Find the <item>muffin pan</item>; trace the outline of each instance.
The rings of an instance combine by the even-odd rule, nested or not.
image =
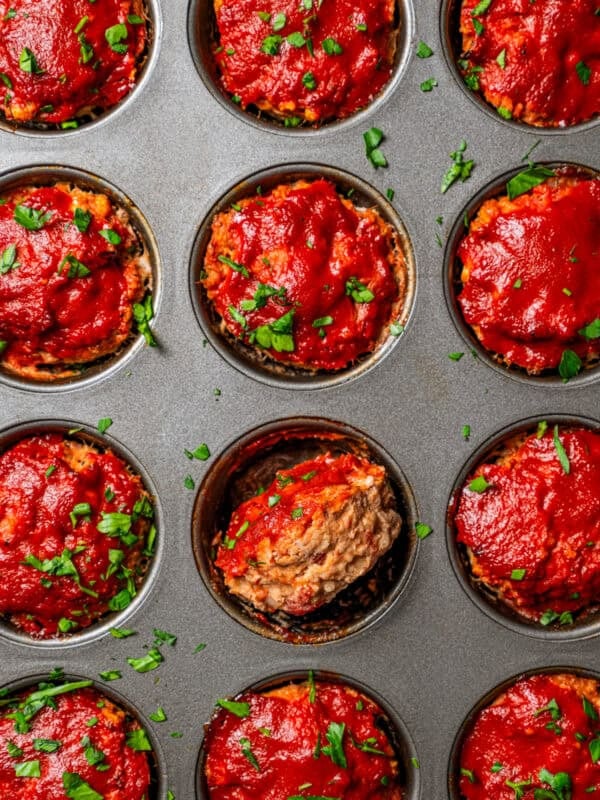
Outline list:
[[[0,429],[42,429],[61,419],[92,432],[102,417],[114,420],[106,440],[130,454],[156,496],[160,535],[154,571],[122,622],[136,635],[116,640],[105,627],[60,644],[28,642],[0,633],[0,685],[32,681],[58,666],[115,690],[142,716],[159,751],[159,800],[205,800],[196,774],[203,730],[216,700],[277,675],[318,670],[344,676],[373,692],[405,724],[415,748],[410,799],[447,800],[449,760],[454,739],[468,712],[492,687],[526,670],[548,668],[593,669],[597,659],[597,629],[588,625],[560,637],[551,631],[532,637],[489,616],[465,594],[449,557],[445,535],[448,501],[466,463],[497,433],[531,419],[581,417],[600,422],[594,372],[568,382],[516,380],[487,362],[457,328],[449,298],[449,271],[456,234],[464,215],[492,187],[531,158],[540,163],[573,163],[600,170],[597,120],[570,131],[531,130],[486,112],[460,85],[447,42],[448,2],[398,3],[407,20],[401,65],[384,93],[355,117],[314,130],[290,130],[244,116],[198,76],[197,14],[208,16],[208,3],[174,0],[155,9],[155,41],[141,87],[101,123],[52,134],[0,130],[0,180],[11,180],[15,170],[82,172],[124,192],[145,222],[156,258],[153,330],[160,346],[153,349],[136,342],[120,364],[86,380],[49,388],[0,381]],[[414,267],[414,295],[403,335],[351,380],[321,380],[303,383],[258,378],[223,355],[193,301],[195,257],[206,218],[232,189],[264,172],[285,174],[299,167],[316,173],[324,165],[364,187],[400,218],[410,240]],[[317,645],[281,642],[242,624],[215,601],[213,586],[199,574],[196,517],[211,483],[233,452],[264,426],[282,429],[297,419],[322,420],[366,441],[393,466],[409,509],[408,519],[431,526],[433,533],[414,545],[410,575],[352,635]],[[462,140],[475,163],[470,177],[440,193],[440,185]],[[138,674],[126,661],[152,650],[156,629],[178,637],[174,646],[163,642],[157,670]],[[362,134],[373,126],[385,134],[380,147],[390,166],[376,170],[367,158]],[[187,458],[202,442],[208,445],[209,459]],[[107,685],[98,673],[118,670],[123,678]],[[419,40],[434,50],[430,58],[417,57]],[[161,705],[168,719],[160,724],[148,718]],[[419,90],[430,78],[437,82],[429,92]]]

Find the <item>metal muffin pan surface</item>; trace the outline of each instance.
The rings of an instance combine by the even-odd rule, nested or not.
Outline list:
[[[0,632],[0,686],[39,677],[60,665],[67,673],[95,679],[102,688],[99,672],[119,669],[123,678],[108,684],[141,713],[160,749],[160,800],[171,790],[177,800],[207,800],[197,792],[196,772],[204,724],[210,720],[215,700],[277,675],[314,669],[342,675],[369,688],[402,720],[411,737],[420,766],[414,799],[447,800],[449,755],[461,723],[481,697],[508,678],[525,671],[565,665],[592,671],[598,663],[596,630],[566,637],[527,636],[490,618],[464,593],[448,555],[445,532],[448,499],[465,463],[494,435],[524,419],[575,416],[600,421],[596,384],[584,379],[562,384],[516,380],[477,357],[457,329],[447,304],[447,261],[452,229],[474,200],[500,177],[525,166],[527,154],[537,162],[581,164],[599,171],[598,127],[590,124],[571,131],[528,130],[484,112],[460,86],[448,63],[444,16],[447,4],[432,0],[415,3],[405,66],[381,98],[354,118],[301,135],[247,121],[220,103],[199,77],[188,41],[188,1],[162,3],[159,48],[142,90],[98,126],[83,127],[64,136],[26,136],[0,129],[0,178],[14,170],[47,165],[83,170],[118,188],[138,207],[155,239],[160,264],[159,289],[152,325],[159,347],[135,346],[121,366],[93,380],[62,386],[60,392],[0,382],[0,430],[67,419],[93,430],[102,417],[114,420],[108,436],[133,456],[156,493],[160,510],[160,566],[124,624],[137,634],[120,640],[108,633],[59,645],[17,642]],[[294,645],[267,638],[243,627],[216,603],[198,573],[192,545],[193,510],[201,483],[221,454],[252,430],[285,418],[329,419],[356,429],[380,446],[400,468],[415,497],[416,518],[434,531],[419,544],[410,580],[387,612],[352,636],[318,645]],[[200,329],[190,294],[190,266],[194,245],[203,220],[232,186],[276,165],[327,165],[359,178],[383,196],[393,188],[393,206],[409,232],[416,276],[415,294],[404,334],[382,358],[353,380],[299,391],[282,383],[267,385],[236,369],[213,348]],[[152,649],[156,629],[172,633],[178,641],[160,646],[163,660],[155,671],[138,674],[126,661]],[[440,184],[462,140],[475,164],[470,177],[440,193]],[[362,134],[374,126],[386,135],[380,147],[390,166],[376,170],[366,157]],[[185,457],[205,442],[211,454],[206,462]],[[434,50],[428,59],[415,55],[421,39]],[[148,719],[161,705],[168,719],[160,724]],[[430,77],[438,82],[429,92],[419,90]],[[183,485],[187,475],[194,481],[194,490]]]

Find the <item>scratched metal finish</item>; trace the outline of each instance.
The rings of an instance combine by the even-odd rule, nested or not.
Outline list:
[[[341,674],[370,688],[404,721],[420,763],[419,780],[412,781],[412,798],[448,800],[448,763],[457,730],[472,707],[492,688],[520,671],[555,666],[595,669],[598,644],[595,628],[578,637],[529,636],[483,612],[462,588],[445,543],[446,509],[453,486],[468,459],[496,433],[524,419],[549,416],[600,419],[596,379],[575,380],[567,384],[519,381],[472,355],[453,318],[447,290],[446,239],[475,196],[522,163],[522,158],[539,139],[534,158],[540,162],[571,162],[600,170],[597,123],[569,131],[540,131],[513,124],[485,111],[461,87],[447,51],[447,2],[420,0],[408,11],[406,55],[391,89],[356,119],[303,135],[249,122],[216,97],[200,76],[188,45],[188,0],[169,0],[156,21],[156,52],[143,85],[120,110],[91,127],[63,135],[35,136],[0,130],[1,173],[42,164],[68,167],[96,175],[125,194],[140,211],[154,236],[158,253],[155,330],[159,348],[135,346],[119,364],[91,380],[50,391],[0,382],[0,429],[61,420],[93,430],[101,417],[113,417],[107,441],[133,455],[157,494],[161,544],[146,592],[120,619],[138,635],[117,641],[104,629],[62,645],[25,643],[0,632],[0,686],[43,674],[58,665],[73,675],[97,678],[100,671],[120,668],[124,678],[108,685],[138,710],[159,746],[162,800],[170,788],[178,800],[196,800],[196,766],[205,725],[217,699],[272,676],[311,668]],[[219,606],[200,577],[193,554],[191,527],[196,493],[183,487],[184,476],[191,473],[198,488],[218,455],[251,430],[284,418],[328,418],[362,432],[390,455],[412,488],[418,519],[432,526],[433,534],[419,543],[411,577],[386,613],[351,636],[320,645],[294,645],[263,637],[243,626]],[[269,385],[236,368],[205,340],[190,295],[191,255],[200,225],[211,208],[237,183],[276,164],[326,164],[362,179],[383,195],[394,188],[394,206],[411,238],[416,274],[414,302],[405,334],[368,370],[351,380],[317,388]],[[124,659],[142,655],[153,642],[153,627],[176,634],[176,646],[162,646],[165,660],[156,671],[138,675]],[[462,138],[476,164],[470,178],[440,195],[441,180]],[[382,129],[389,168],[376,171],[365,157],[362,133],[373,125]],[[207,442],[212,455],[207,462],[187,461],[183,451]],[[414,51],[420,38],[433,47],[433,57],[419,60]],[[161,704],[169,719],[160,725],[147,718]],[[429,94],[419,90],[420,83],[433,76],[438,84]],[[466,351],[460,362],[449,360],[448,352]],[[464,424],[472,426],[469,442],[460,435]],[[206,5],[198,2],[193,7],[206,16]]]

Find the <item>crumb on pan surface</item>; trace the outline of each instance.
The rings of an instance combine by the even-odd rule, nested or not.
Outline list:
[[[87,0],[0,0],[0,76],[3,90],[0,102],[0,110],[9,122],[28,125],[38,123],[42,127],[77,127],[77,119],[92,117],[114,106],[126,96],[135,86],[147,47],[148,21],[144,3],[140,0],[104,0],[92,3]]]
[[[595,0],[541,0],[532,3],[528,0],[495,0],[491,3],[478,0],[463,0],[460,15],[460,33],[462,37],[462,53],[458,63],[469,89],[480,92],[503,118],[520,120],[530,125],[542,127],[567,127],[592,119],[600,113],[600,21]]]
[[[25,437],[0,455],[0,563],[3,579],[0,585],[0,615],[17,629],[37,638],[59,637],[82,630],[107,614],[125,609],[137,593],[148,567],[150,534],[154,535],[152,502],[140,479],[122,459],[110,451],[56,432]]]
[[[398,29],[395,0],[372,0],[368,3],[343,0],[301,0],[263,1],[251,0],[215,0],[216,40],[213,49],[222,87],[241,108],[251,107],[268,116],[283,120],[289,128],[304,123],[316,125],[331,119],[347,117],[368,104],[382,89],[390,78],[397,43]]]
[[[477,713],[464,740],[460,757],[459,793],[463,800],[512,800],[516,793],[524,800],[555,797],[573,800],[583,800],[592,796],[600,781],[600,764],[598,760],[597,730],[600,707],[597,680],[568,673],[530,675],[519,679],[504,691],[490,704]]]
[[[147,800],[152,781],[151,766],[151,745],[139,722],[123,709],[91,686],[92,680],[66,681],[43,682],[29,690],[4,697],[0,715],[0,795],[7,800],[66,800],[78,797],[93,800]]]
[[[469,569],[474,580],[504,603],[532,621],[563,626],[571,624],[575,616],[597,609],[600,601],[600,433],[581,427],[546,426],[542,423],[537,433],[516,436],[501,446],[498,451],[472,469],[459,491],[453,519],[457,541],[467,548]]]
[[[0,207],[0,314],[1,365],[10,373],[35,381],[51,381],[75,375],[101,359],[116,353],[133,335],[134,325],[133,308],[151,288],[151,267],[146,247],[124,208],[116,207],[108,196],[66,183],[57,183],[51,186],[25,186],[3,192]]]
[[[388,551],[399,534],[402,520],[395,508],[395,500],[383,467],[351,454],[336,456],[326,453],[279,472],[264,492],[246,501],[233,511],[226,534],[219,538],[216,566],[222,571],[228,591],[264,611],[283,611],[292,615],[305,615],[333,600],[338,593],[369,571],[383,554]]]
[[[209,797],[214,800],[285,798],[305,795],[334,797],[340,800],[401,800],[403,793],[397,754],[386,729],[384,712],[372,699],[347,685],[316,680],[298,684],[290,684],[264,692],[245,692],[234,701],[235,714],[226,707],[219,708],[206,733],[204,768]]]
[[[364,355],[377,349],[388,336],[390,323],[402,314],[408,283],[406,262],[398,234],[375,208],[357,208],[349,199],[338,194],[331,181],[320,179],[279,185],[269,192],[242,199],[230,209],[215,216],[201,274],[201,285],[218,318],[219,330],[252,355],[273,362],[314,371],[343,369]]]
[[[520,368],[533,375],[559,368],[565,350],[573,351],[586,366],[592,366],[600,355],[600,336],[589,326],[600,318],[600,273],[597,268],[600,243],[600,179],[559,173],[512,200],[505,196],[484,201],[459,245],[457,255],[461,268],[458,302],[462,315],[481,343],[499,363]]]

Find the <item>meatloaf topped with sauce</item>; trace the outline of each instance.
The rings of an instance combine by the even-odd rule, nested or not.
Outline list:
[[[587,800],[597,794],[600,783],[600,740],[598,736],[600,709],[599,686],[594,679],[570,673],[539,673],[518,679],[475,715],[463,743],[460,759],[459,796],[464,800],[567,800]]]
[[[308,682],[286,684],[263,692],[246,691],[233,701],[222,699],[218,701],[219,708],[208,728],[204,744],[204,773],[210,800],[269,800],[301,797],[337,800],[401,800],[404,796],[401,770],[389,720],[382,709],[368,696],[349,685],[313,679],[311,673]]]
[[[0,711],[0,796],[5,800],[150,800],[153,784],[152,747],[146,732],[132,715],[94,688],[91,680],[65,681],[62,677],[41,683],[26,691],[3,695]]]
[[[117,207],[107,195],[66,183],[19,187],[3,192],[0,207],[0,362],[6,371],[26,379],[49,382],[79,374],[87,367],[117,353],[133,337],[136,326],[135,310],[151,287],[151,269],[147,248],[125,208]]]
[[[578,173],[567,167],[554,170],[531,168],[507,182],[508,194],[484,200],[457,250],[462,288],[458,296],[458,303],[464,319],[484,347],[498,363],[520,368],[533,375],[552,370],[567,379],[586,366],[593,366],[600,355],[600,272],[598,268],[598,254],[600,246],[600,178]],[[510,190],[522,178],[522,188],[532,181],[538,184],[516,196]]]
[[[330,181],[323,179],[280,184],[270,191],[242,199],[213,218],[211,236],[203,262],[200,283],[216,319],[215,328],[250,359],[312,371],[339,371],[357,362],[360,357],[376,350],[390,336],[390,326],[401,316],[408,289],[407,265],[397,232],[376,208],[361,208],[342,195]]]
[[[563,127],[575,125],[596,117],[600,112],[600,19],[596,0],[476,0],[462,0],[460,16],[460,33],[462,37],[462,53],[458,63],[467,84],[472,90],[481,93],[503,118],[519,120],[537,127]]]
[[[137,81],[147,47],[148,23],[144,2],[138,0],[0,0],[0,78],[3,90],[0,96],[0,110],[8,121],[20,124],[37,124],[42,127],[76,128],[82,118],[90,119],[115,105],[131,92]]]
[[[600,432],[582,427],[549,426],[543,420],[535,434],[515,436],[473,469],[458,492],[454,520],[457,541],[467,549],[469,568],[474,580],[527,619],[543,625],[571,625],[575,616],[582,616],[600,606]]]
[[[18,629],[35,638],[59,637],[82,630],[107,614],[124,610],[135,597],[146,573],[156,531],[153,522],[154,510],[142,481],[121,458],[109,450],[59,433],[50,433],[24,437],[0,455],[0,615]]]
[[[336,456],[327,453],[279,472],[264,492],[247,500],[234,510],[225,535],[219,538],[216,563],[230,592],[266,612],[282,611],[297,616],[307,614],[334,599],[337,594],[371,569],[399,535],[402,521],[395,507],[395,499],[384,468],[365,459],[348,453]]]
[[[306,123],[317,125],[330,120],[344,118],[364,107],[381,91],[390,78],[397,44],[398,29],[395,0],[371,0],[367,3],[343,0],[214,0],[217,33],[213,49],[221,87],[243,109],[250,108],[284,121],[287,128]]]

